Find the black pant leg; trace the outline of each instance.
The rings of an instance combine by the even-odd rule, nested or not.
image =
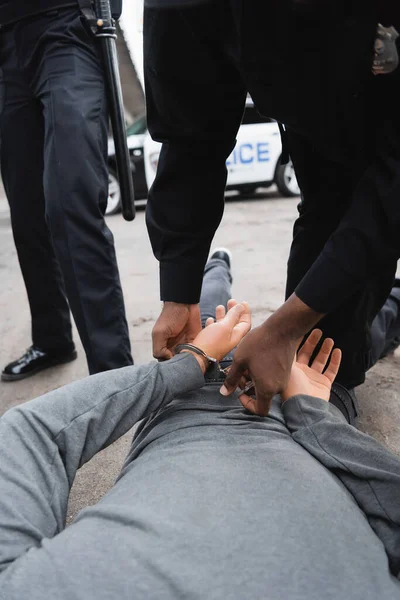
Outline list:
[[[112,234],[105,222],[103,214],[106,205],[108,185],[107,156],[108,115],[103,70],[94,40],[83,25],[78,11],[67,9],[59,12],[56,16],[46,15],[35,23],[41,40],[40,61],[33,56],[29,64],[35,83],[35,91],[43,106],[45,129],[44,170],[44,186],[46,205],[46,217],[51,233],[55,250],[63,272],[68,299],[86,353],[90,374],[130,365],[132,361],[127,323]]]
[[[40,105],[33,97],[18,67],[13,31],[0,33],[0,52],[1,76],[0,83],[2,102],[0,122],[1,150],[1,173],[10,208],[13,233],[19,261],[28,296],[32,320],[32,342],[43,349],[63,352],[73,349],[71,326],[69,308],[65,297],[62,277],[45,220],[45,208],[43,188],[43,152],[44,132],[42,111]]]

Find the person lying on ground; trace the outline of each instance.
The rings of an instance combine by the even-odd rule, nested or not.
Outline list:
[[[400,598],[400,461],[373,439],[354,428],[328,400],[340,362],[340,349],[333,350],[333,340],[325,340],[313,363],[309,363],[322,333],[313,331],[293,362],[290,379],[281,397],[275,397],[268,417],[257,416],[245,408],[254,400],[239,393],[225,398],[218,392],[225,375],[206,355],[220,361],[250,330],[250,311],[247,304],[230,301],[227,315],[222,305],[190,346],[168,361],[105,372],[69,385],[8,411],[0,420],[0,598],[4,600],[108,600],[202,598],[223,600],[248,598],[308,600],[313,598],[379,600]],[[131,429],[140,420],[128,455],[114,487],[95,505],[82,510],[69,527],[65,529],[69,493],[78,469],[96,454]]]

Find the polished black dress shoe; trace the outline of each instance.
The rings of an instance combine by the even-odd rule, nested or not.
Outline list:
[[[77,358],[77,353],[75,349],[70,349],[66,352],[51,353],[42,350],[33,344],[19,359],[8,364],[1,373],[1,380],[9,382],[23,379],[31,376],[43,370],[56,365],[71,362]]]

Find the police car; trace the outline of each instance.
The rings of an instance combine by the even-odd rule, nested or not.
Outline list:
[[[253,192],[259,187],[268,187],[275,183],[283,196],[297,196],[300,192],[292,163],[281,165],[280,161],[282,150],[280,134],[278,124],[271,119],[261,117],[256,110],[251,99],[247,99],[246,105],[242,123],[237,135],[237,143],[227,162],[228,175],[227,184],[227,190],[236,190],[243,194],[249,194]],[[127,129],[127,140],[131,159],[132,173],[135,196],[135,202],[139,203],[147,198],[148,189],[154,181],[157,168],[161,145],[153,140],[147,131],[146,119],[143,115]],[[121,211],[120,191],[116,169],[114,144],[110,139],[108,148],[109,158],[109,194],[106,214],[114,214]]]
[[[247,98],[243,120],[238,132],[236,146],[226,162],[228,172],[227,183],[227,190],[236,190],[243,194],[250,194],[260,187],[268,187],[275,183],[280,193],[287,197],[299,195],[300,191],[292,162],[281,165],[282,146],[278,123],[271,119],[260,116],[250,98]],[[153,183],[156,173],[161,146],[147,134],[144,141],[144,156],[146,179],[148,187]]]

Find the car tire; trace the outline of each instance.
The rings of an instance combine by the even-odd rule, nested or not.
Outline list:
[[[121,192],[117,174],[112,168],[109,168],[109,178],[108,199],[105,214],[109,216],[121,212]]]
[[[297,180],[293,164],[291,160],[286,164],[279,164],[276,170],[275,182],[281,195],[285,197],[292,197],[300,195],[300,189]]]

